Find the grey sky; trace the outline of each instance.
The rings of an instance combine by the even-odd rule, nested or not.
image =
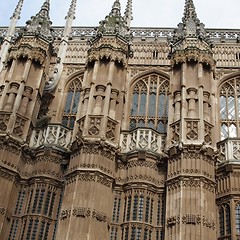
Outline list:
[[[175,27],[181,20],[183,12],[185,0],[133,0],[133,13],[134,19],[132,25],[134,26],[147,27]],[[240,4],[240,0],[194,0],[199,19],[205,24],[207,28],[236,28],[240,29],[240,13],[239,15]],[[104,19],[107,14],[109,13],[114,0],[78,0],[76,18],[74,25],[83,26],[97,26],[100,20]],[[53,25],[64,25],[65,21],[64,19],[68,10],[71,0],[51,0],[51,20],[53,21]],[[21,18],[18,25],[24,25],[27,20],[38,12],[44,0],[24,0],[24,4]],[[9,19],[13,12],[18,0],[0,0],[0,26],[7,26],[9,23]],[[127,0],[120,0],[122,5],[122,12],[124,12]]]

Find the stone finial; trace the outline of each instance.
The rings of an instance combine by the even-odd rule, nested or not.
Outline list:
[[[65,19],[70,18],[75,19],[75,15],[76,11],[77,0],[72,0],[71,3],[71,4],[66,17],[65,18]]]
[[[13,14],[10,19],[17,18],[15,19],[20,19],[21,10],[23,5],[24,0],[19,0],[17,5],[15,9]]]
[[[119,1],[120,0],[115,0],[114,4],[113,4],[111,13],[109,13],[113,16],[121,16],[121,5]]]
[[[100,21],[98,29],[98,36],[103,35],[118,35],[124,37],[124,38],[129,37],[129,32],[128,28],[127,23],[124,17],[121,16],[121,6],[119,0],[115,0],[110,13],[105,18],[105,20],[101,21]]]
[[[126,10],[125,8],[124,18],[126,22],[128,27],[130,28],[131,22],[133,20],[133,16],[131,15],[133,15],[132,8],[132,0],[128,0],[127,3]]]
[[[50,20],[49,14],[50,10],[50,0],[45,0],[45,1],[42,6],[40,11],[36,15],[31,17],[31,19],[26,22],[26,27],[25,27],[23,32],[21,33],[24,35],[30,35],[32,34],[40,36],[43,38],[50,40],[52,40],[53,39],[52,34],[52,23]]]
[[[185,0],[185,5],[184,14],[182,20],[182,22],[178,24],[178,28],[176,29],[175,30],[172,42],[174,44],[184,39],[189,38],[197,38],[206,42],[210,44],[209,37],[206,32],[205,27],[204,29],[205,25],[201,23],[197,16],[196,10],[194,5],[193,0]]]

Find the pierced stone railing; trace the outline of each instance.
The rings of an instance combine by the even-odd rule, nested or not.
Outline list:
[[[145,128],[140,128],[130,131],[122,132],[121,135],[120,144],[123,153],[136,150],[145,150],[154,152],[159,153],[159,154],[163,152],[165,147],[165,139],[166,135],[164,134],[160,134],[157,132],[151,129]]]
[[[170,28],[158,27],[154,28],[148,27],[132,27],[131,30],[132,34],[135,38],[142,37],[149,38],[162,37],[166,38],[173,35],[174,33],[174,29],[176,28]],[[240,36],[240,29],[212,29],[207,28],[206,30],[209,35],[210,38],[215,39],[227,40],[236,39]],[[91,37],[95,35],[96,33],[96,27],[79,27],[73,26],[72,29],[72,34],[71,32],[72,37]],[[53,28],[54,32],[53,33],[55,37],[62,37],[63,35],[64,29],[63,25],[59,27],[55,26]],[[8,27],[1,26],[0,29],[0,36],[4,37],[7,33],[7,31]],[[17,27],[16,30],[16,34],[21,28],[21,27]]]
[[[30,143],[30,147],[33,148],[37,148],[43,146],[53,146],[66,150],[70,149],[70,145],[72,137],[72,131],[65,127],[61,125],[55,124],[50,124],[44,128],[38,129],[34,129],[31,136]]]
[[[222,141],[217,144],[219,152],[220,152],[219,160],[222,162],[236,162],[240,163],[240,138],[229,138]]]

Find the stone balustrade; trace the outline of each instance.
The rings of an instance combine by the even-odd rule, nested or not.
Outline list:
[[[160,37],[166,38],[173,35],[174,33],[175,28],[166,28],[136,27],[131,27],[131,32],[134,38],[157,38],[162,38]],[[238,29],[206,29],[207,33],[208,33],[210,38],[213,39],[217,40],[218,39],[222,41],[225,40],[233,40],[237,39],[240,35],[240,30]],[[71,35],[73,38],[76,37],[91,37],[95,35],[96,33],[96,28],[94,27],[79,27],[73,26]],[[55,27],[57,26],[53,27],[54,32],[53,33],[56,38],[59,37],[60,39],[63,35],[64,29],[64,27]],[[8,27],[6,27],[2,26],[1,28],[0,26],[0,36],[4,37],[6,36]],[[16,30],[16,35],[17,35],[21,28],[22,27],[17,27]]]
[[[64,150],[68,150],[70,147],[70,145],[72,137],[72,131],[65,127],[59,124],[50,124],[44,128],[38,129],[34,129],[31,136],[30,145],[31,148],[37,148],[43,146],[54,146],[59,148],[63,148]]]
[[[218,150],[220,154],[219,159],[222,162],[236,162],[240,163],[240,138],[228,138],[218,143]]]
[[[166,135],[164,134],[160,134],[157,132],[151,129],[145,128],[140,128],[130,131],[125,131],[121,133],[120,144],[123,153],[136,150],[143,150],[150,151],[158,153],[162,153],[165,147],[165,139]]]

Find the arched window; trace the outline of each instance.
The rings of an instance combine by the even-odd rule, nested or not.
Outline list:
[[[131,106],[130,121],[130,130],[139,127],[146,127],[154,129],[161,133],[166,133],[167,120],[168,110],[168,100],[169,84],[169,80],[159,75],[155,74],[151,74],[143,77],[137,81],[133,87]]]
[[[235,214],[236,228],[238,235],[240,232],[240,204],[237,204],[235,210]]]
[[[78,110],[78,106],[80,97],[80,93],[81,89],[83,76],[80,76],[76,78],[69,83],[67,92],[67,96],[63,113],[62,120],[62,124],[67,127],[71,129],[75,126],[74,125],[76,119],[76,115]]]
[[[219,235],[221,236],[230,235],[231,233],[231,223],[230,206],[227,204],[223,204],[219,209]]]
[[[239,137],[239,133],[240,133],[239,129],[240,117],[240,77],[236,77],[225,82],[220,86],[220,100],[219,98],[220,106],[220,110],[221,132],[221,138],[222,140],[229,137]]]

